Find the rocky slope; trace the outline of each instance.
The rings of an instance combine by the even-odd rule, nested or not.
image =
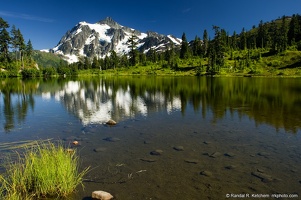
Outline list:
[[[139,31],[119,24],[109,17],[94,24],[83,22],[78,23],[75,27],[68,31],[62,38],[56,47],[50,50],[51,52],[62,55],[64,59],[71,63],[79,61],[79,58],[87,56],[88,58],[93,59],[94,57],[103,58],[110,55],[113,50],[119,55],[127,54],[129,50],[127,43],[128,39],[134,34],[138,37],[138,50],[145,53],[152,49],[158,51],[162,51],[173,46],[178,47],[181,43],[181,39],[175,37],[171,35],[164,35],[149,31],[150,32],[143,33]]]

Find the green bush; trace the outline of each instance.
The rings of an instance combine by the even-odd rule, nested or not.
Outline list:
[[[297,50],[300,51],[301,51],[301,41],[297,42],[296,47],[297,45]]]
[[[56,69],[52,67],[47,67],[43,69],[42,72],[44,76],[53,76],[57,74],[56,71]]]
[[[41,71],[34,68],[29,68],[31,69],[25,69],[21,71],[22,78],[23,77],[40,77],[41,75]]]
[[[77,186],[77,185],[82,184],[82,178],[88,170],[88,168],[79,173],[78,170],[78,158],[75,153],[75,151],[69,152],[60,144],[56,145],[50,142],[38,142],[30,148],[25,149],[24,155],[18,154],[18,158],[17,161],[10,161],[6,169],[6,174],[0,176],[0,198],[13,200],[16,199],[38,199],[48,197],[53,197],[57,198],[61,197],[65,197],[73,192]]]
[[[8,73],[5,71],[0,71],[0,78],[4,78],[8,77]]]

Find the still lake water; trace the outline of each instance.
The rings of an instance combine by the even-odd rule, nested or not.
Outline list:
[[[0,80],[0,143],[43,139],[62,140],[68,145],[75,140],[80,142],[80,146],[72,147],[78,149],[82,167],[91,166],[92,170],[85,177],[85,189],[78,188],[78,192],[69,199],[88,200],[93,190],[102,190],[110,192],[116,199],[124,200],[163,199],[225,199],[227,194],[296,194],[301,195],[301,79],[289,78],[235,78],[185,77],[101,77],[103,78],[34,80],[4,79]],[[119,123],[111,127],[104,123],[112,118]],[[1,157],[8,152],[4,149],[0,149]]]

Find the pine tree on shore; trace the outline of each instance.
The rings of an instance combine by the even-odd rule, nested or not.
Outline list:
[[[138,55],[137,48],[138,42],[138,38],[134,33],[133,31],[130,37],[127,42],[128,48],[130,49],[129,56],[130,56],[129,61],[131,66],[135,66],[137,62]]]
[[[180,58],[183,59],[187,59],[189,56],[188,42],[187,41],[185,32],[184,34],[183,32],[182,39],[180,54]]]
[[[30,38],[26,46],[25,50],[26,56],[30,58],[31,60],[33,52],[33,48]]]
[[[8,57],[9,50],[10,36],[6,29],[9,28],[9,24],[0,17],[0,52],[1,60],[5,61],[5,62],[9,60],[9,55]]]

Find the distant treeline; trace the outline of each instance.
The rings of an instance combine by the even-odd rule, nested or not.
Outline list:
[[[219,73],[222,68],[233,68],[232,64],[241,68],[250,67],[252,62],[260,60],[262,52],[267,56],[275,55],[288,50],[301,51],[301,17],[298,13],[290,17],[284,16],[276,20],[269,22],[260,21],[257,27],[253,26],[251,30],[247,31],[244,27],[238,35],[235,31],[231,34],[224,29],[217,26],[213,26],[214,36],[211,40],[205,28],[202,38],[197,35],[194,40],[188,42],[184,32],[182,36],[182,45],[178,48],[172,47],[163,52],[157,52],[151,48],[147,53],[139,52],[137,38],[133,33],[127,42],[130,52],[119,57],[115,51],[111,51],[110,55],[100,59],[95,58],[91,60],[87,57],[81,57],[79,62],[68,64],[60,60],[56,66],[49,67],[37,66],[37,60],[33,60],[33,48],[30,40],[25,44],[21,31],[14,26],[8,33],[9,24],[0,17],[0,76],[41,76],[64,75],[77,75],[77,70],[97,69],[102,70],[123,68],[127,68],[135,66],[161,65],[162,68],[169,68],[173,70],[179,69],[179,65],[184,65],[192,59],[198,59],[200,64],[195,66],[197,75],[203,72],[211,74]],[[230,66],[229,61],[233,61]]]

